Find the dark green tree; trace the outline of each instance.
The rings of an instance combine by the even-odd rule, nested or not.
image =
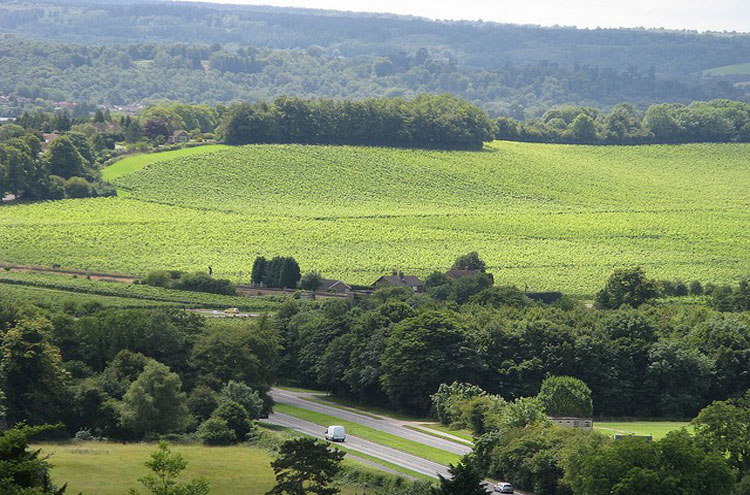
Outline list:
[[[0,493],[7,495],[61,495],[65,492],[66,486],[58,488],[52,484],[49,471],[52,466],[47,462],[46,458],[40,457],[40,449],[34,450],[29,449],[30,437],[54,429],[49,426],[20,426],[0,431]]]
[[[188,424],[189,417],[185,401],[185,395],[181,390],[182,384],[178,375],[170,371],[168,367],[158,362],[150,362],[130,386],[124,396],[120,406],[120,422],[122,427],[140,437],[149,433],[166,433],[180,431]]]
[[[319,272],[312,271],[306,273],[301,277],[299,285],[301,289],[311,291],[315,291],[321,287],[323,283],[323,278]]]
[[[266,278],[266,271],[268,262],[265,257],[261,256],[255,258],[253,265],[251,275],[251,279],[252,283],[256,284],[260,284],[265,282]]]
[[[487,495],[487,490],[483,485],[483,478],[480,472],[474,465],[469,456],[464,456],[458,464],[449,466],[450,477],[445,477],[439,474],[439,486],[432,489],[432,495]]]
[[[88,164],[70,139],[64,135],[55,140],[50,144],[45,156],[48,164],[50,174],[59,176],[68,179],[74,176],[86,176]]]
[[[697,438],[701,445],[722,457],[726,456],[733,467],[737,469],[740,477],[750,474],[750,390],[743,397],[721,401],[717,401],[703,409],[693,421]]]
[[[485,272],[486,268],[485,262],[479,257],[478,253],[474,251],[464,255],[458,257],[452,266],[452,269],[457,270],[477,270],[481,272]]]
[[[226,421],[228,427],[234,433],[235,437],[238,441],[245,441],[248,433],[252,430],[252,424],[249,415],[245,408],[238,403],[232,400],[225,399],[220,401],[219,405],[212,415],[213,418],[217,418]]]
[[[47,319],[22,319],[2,337],[2,355],[0,359],[0,372],[8,410],[8,424],[14,424],[24,421],[34,424],[54,423],[58,422],[69,405],[69,397],[67,386],[69,378],[62,365],[59,349],[52,344],[51,339],[52,325]]]
[[[278,458],[271,462],[276,478],[276,484],[266,495],[336,495],[340,489],[331,485],[334,477],[339,471],[341,462],[345,456],[345,452],[331,448],[327,445],[310,438],[302,438],[284,442],[279,449]]]
[[[382,357],[383,374],[380,380],[384,390],[394,405],[402,409],[423,413],[430,409],[430,395],[436,391],[441,383],[450,383],[457,380],[469,380],[474,374],[477,363],[475,346],[459,323],[450,315],[435,311],[429,311],[403,321],[394,327]]]
[[[583,417],[590,417],[593,413],[593,405],[591,391],[587,385],[579,379],[568,376],[552,376],[543,380],[540,391],[537,397],[543,406],[547,414],[558,417],[562,416]]]
[[[625,304],[635,308],[648,301],[659,296],[658,286],[656,281],[647,278],[640,266],[626,269],[618,269],[609,278],[604,288],[597,293],[596,300],[597,306],[607,309],[616,309]]]

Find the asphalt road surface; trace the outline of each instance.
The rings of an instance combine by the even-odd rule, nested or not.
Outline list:
[[[379,430],[403,438],[460,455],[465,455],[472,450],[470,446],[450,440],[419,432],[409,428],[420,423],[399,420],[385,416],[362,414],[338,407],[314,402],[305,398],[316,394],[301,392],[295,392],[279,389],[272,389],[271,394],[275,402],[317,412]],[[346,442],[342,445],[352,451],[368,455],[421,474],[437,478],[438,475],[449,476],[447,466],[412,455],[407,453],[347,434]],[[325,439],[326,427],[282,413],[272,413],[266,422],[293,429],[310,436]],[[492,492],[492,483],[484,482],[488,492]],[[523,492],[516,491],[517,495],[527,495]]]
[[[353,436],[347,434],[346,441],[341,445],[353,451],[368,455],[428,476],[435,477],[439,474],[447,476],[448,472],[446,467],[440,464]],[[292,416],[280,413],[272,413],[266,421],[281,426],[287,427],[316,438],[325,439],[325,427],[313,423],[298,419]]]
[[[290,405],[328,415],[375,429],[406,439],[459,455],[464,455],[472,451],[470,446],[410,429],[405,426],[418,424],[391,418],[381,417],[377,419],[371,416],[357,413],[352,411],[311,401],[303,398],[311,394],[275,389],[270,393],[276,403]]]

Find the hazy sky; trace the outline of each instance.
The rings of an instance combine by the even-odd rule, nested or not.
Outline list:
[[[750,32],[750,0],[426,0],[207,0],[219,3],[256,4],[370,12],[385,12],[415,15],[440,19],[481,19],[501,22],[588,27],[660,27],[680,29],[719,30]]]

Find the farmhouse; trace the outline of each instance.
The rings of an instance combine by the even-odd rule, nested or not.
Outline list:
[[[169,143],[172,144],[180,143],[184,143],[189,141],[189,136],[187,132],[183,130],[175,130],[169,138]]]
[[[371,285],[375,289],[386,287],[408,287],[417,292],[424,292],[424,282],[419,279],[418,277],[410,275],[405,275],[403,271],[398,271],[394,270],[391,276],[382,276]]]
[[[550,417],[550,420],[555,424],[562,427],[583,429],[586,430],[592,430],[593,426],[593,419],[589,418],[571,417]]]
[[[345,294],[351,292],[352,290],[351,286],[342,281],[338,280],[330,279],[323,279],[322,284],[318,290],[319,292],[323,292]]]
[[[50,144],[58,138],[60,137],[60,134],[56,132],[52,133],[47,133],[43,134],[44,140],[44,141],[41,145],[42,150],[46,151]]]

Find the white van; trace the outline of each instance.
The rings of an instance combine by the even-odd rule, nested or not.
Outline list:
[[[329,426],[325,434],[325,439],[329,441],[338,442],[336,441],[344,442],[346,438],[345,428],[341,426]]]

